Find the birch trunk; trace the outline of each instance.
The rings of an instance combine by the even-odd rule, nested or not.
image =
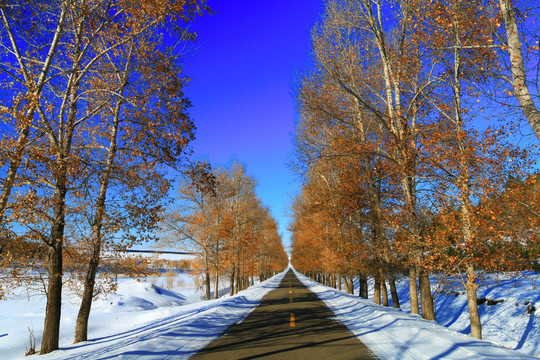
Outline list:
[[[519,35],[519,31],[513,4],[512,0],[499,0],[499,4],[505,23],[508,45],[508,50],[511,67],[513,92],[519,103],[522,111],[529,123],[537,138],[540,140],[540,113],[532,99],[527,82],[527,75],[524,66],[524,62]]]
[[[467,144],[464,138],[461,99],[461,56],[460,51],[457,47],[454,51],[454,82],[453,86],[455,107],[455,128],[459,154],[459,171],[458,186],[460,190],[460,198],[461,206],[460,210],[461,224],[461,230],[464,244],[471,244],[474,240],[470,210],[470,176]],[[482,338],[482,333],[481,324],[477,301],[477,287],[473,264],[468,261],[465,263],[466,273],[466,285],[469,315],[471,330],[471,336],[480,339]],[[456,34],[456,43],[459,44],[460,40],[458,34]],[[465,254],[468,256],[474,254]]]

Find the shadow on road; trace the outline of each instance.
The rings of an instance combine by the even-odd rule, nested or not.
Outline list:
[[[287,359],[307,359],[311,360],[335,358],[344,359],[371,359],[375,358],[368,348],[363,344],[344,326],[332,319],[334,315],[319,298],[299,281],[291,270],[285,276],[279,287],[266,295],[258,306],[241,324],[237,324],[228,329],[224,335],[211,343],[190,359],[248,359],[264,358]]]

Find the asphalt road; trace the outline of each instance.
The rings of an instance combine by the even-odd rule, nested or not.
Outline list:
[[[242,323],[234,325],[223,335],[211,343],[190,359],[274,359],[377,359],[366,346],[357,339],[348,329],[331,318],[334,315],[319,298],[298,280],[293,271],[289,271],[278,288],[269,292],[255,309]]]

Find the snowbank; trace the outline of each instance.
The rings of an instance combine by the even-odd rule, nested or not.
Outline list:
[[[200,301],[200,297],[194,296],[196,289],[191,287],[170,291],[147,282],[130,279],[120,279],[117,293],[94,303],[89,324],[89,341],[73,345],[74,329],[78,308],[78,300],[72,295],[65,293],[62,313],[60,349],[50,354],[23,358],[27,359],[98,359],[120,357],[126,359],[144,357],[148,359],[165,359],[171,357],[178,359],[185,359],[200,350],[234,323],[242,321],[268,292],[279,285],[284,273],[241,292],[234,296],[208,301]],[[38,351],[42,332],[45,303],[43,296],[33,296],[27,297],[20,295],[0,302],[0,345],[2,359],[21,359],[29,343],[27,326],[32,326],[37,339]]]
[[[424,320],[419,316],[374,304],[371,300],[362,299],[352,295],[348,295],[334,289],[315,282],[296,272],[300,280],[320,297],[336,315],[336,320],[344,324],[381,359],[454,359],[458,360],[467,359],[523,359],[532,357],[524,353],[504,348],[487,341],[478,340],[444,327],[434,322]],[[447,304],[446,312],[454,309],[453,317],[461,317],[463,312],[468,313],[466,308],[456,309],[451,304]],[[510,319],[503,320],[501,316],[500,322],[511,321]],[[538,342],[538,336],[533,342]]]
[[[370,300],[365,300],[316,283],[297,273],[298,277],[336,313],[337,320],[344,324],[382,359],[508,359],[531,358],[527,355],[540,353],[540,324],[534,312],[527,314],[527,306],[539,307],[540,293],[535,284],[540,284],[540,276],[534,273],[522,278],[509,277],[501,282],[490,284],[479,291],[479,297],[506,300],[493,306],[480,305],[485,342],[469,338],[468,317],[465,295],[460,292],[438,294],[435,301],[438,324],[409,313],[408,280],[402,279],[397,283],[402,309],[394,309],[376,305]],[[172,291],[164,288],[172,279],[165,277],[152,279],[152,283],[130,279],[119,279],[118,292],[94,303],[89,324],[89,341],[72,345],[79,299],[65,291],[62,314],[60,350],[47,355],[32,357],[24,359],[105,359],[114,358],[133,359],[144,357],[150,359],[185,359],[197,352],[221,334],[230,326],[243,320],[268,292],[279,285],[285,272],[241,292],[233,297],[226,296],[218,300],[202,301],[191,278],[185,274],[179,275]],[[33,328],[39,350],[45,304],[43,296],[22,289],[19,295],[0,301],[0,346],[2,359],[21,359],[28,344],[28,327]],[[370,286],[370,299],[374,289]],[[500,344],[510,349],[494,345]]]

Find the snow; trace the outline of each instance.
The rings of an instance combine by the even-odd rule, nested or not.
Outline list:
[[[514,300],[531,298],[530,289],[523,283],[518,283],[514,289],[515,282],[510,281],[506,284],[500,284],[501,288],[489,290],[484,292],[496,298],[511,295],[505,305],[497,304],[481,314],[485,334],[484,338],[492,341],[481,341],[451,329],[459,329],[463,332],[468,331],[468,314],[465,295],[450,294],[446,296],[439,294],[435,305],[442,310],[437,313],[439,323],[451,325],[449,329],[432,321],[426,321],[419,316],[397,309],[389,308],[374,304],[371,300],[361,299],[354,295],[350,295],[312,281],[301,274],[296,273],[302,282],[318,295],[336,315],[335,319],[345,325],[381,359],[504,359],[533,358],[527,355],[540,353],[540,347],[538,343],[540,337],[539,324],[534,315],[524,316],[516,311]],[[403,300],[406,286],[409,281],[404,279],[398,288]],[[404,308],[411,308],[407,298]],[[539,291],[532,295],[538,300]],[[517,347],[515,343],[517,338],[521,339]],[[499,346],[493,343],[499,343],[511,349]],[[444,302],[446,307],[442,312]],[[373,290],[371,285],[370,297]],[[522,351],[511,350],[517,348]]]
[[[35,355],[35,359],[76,359],[133,358],[164,359],[171,357],[178,359],[186,359],[201,349],[224,332],[230,325],[240,322],[250,313],[266,293],[278,286],[285,273],[276,276],[239,293],[233,297],[225,296],[217,300],[203,301],[190,278],[183,274],[180,283],[185,284],[172,291],[150,283],[133,279],[118,279],[119,283],[117,293],[93,303],[89,324],[89,341],[73,345],[74,329],[79,304],[74,295],[68,292],[64,296],[61,325],[60,342],[61,349],[46,355]],[[29,345],[27,325],[32,328],[37,339],[38,351],[43,327],[45,300],[42,296],[26,297],[24,293],[20,293],[0,302],[0,348],[2,352],[2,359],[21,359]],[[165,283],[167,279],[163,278],[153,281]]]
[[[298,277],[335,312],[337,320],[344,324],[381,359],[462,359],[466,358],[503,359],[529,358],[531,354],[540,355],[540,323],[534,313],[526,314],[527,305],[539,306],[540,292],[534,284],[540,284],[539,274],[529,273],[519,278],[511,276],[498,281],[492,280],[479,290],[479,297],[506,300],[494,306],[480,305],[485,342],[468,337],[468,315],[465,295],[460,292],[438,293],[435,300],[438,324],[409,313],[408,282],[405,277],[397,283],[402,309],[393,309],[377,305],[372,302],[316,283],[297,273]],[[73,345],[74,328],[79,302],[75,295],[65,290],[61,326],[60,350],[34,358],[39,359],[97,359],[112,358],[185,359],[197,352],[224,332],[230,326],[243,320],[269,291],[277,287],[285,272],[232,296],[224,296],[217,300],[203,301],[191,278],[185,274],[179,274],[173,283],[165,276],[144,281],[127,278],[118,280],[117,293],[94,301],[89,324],[89,341]],[[29,345],[28,328],[33,328],[39,350],[45,304],[44,297],[34,291],[20,290],[5,300],[0,301],[0,346],[2,359],[21,359]]]

